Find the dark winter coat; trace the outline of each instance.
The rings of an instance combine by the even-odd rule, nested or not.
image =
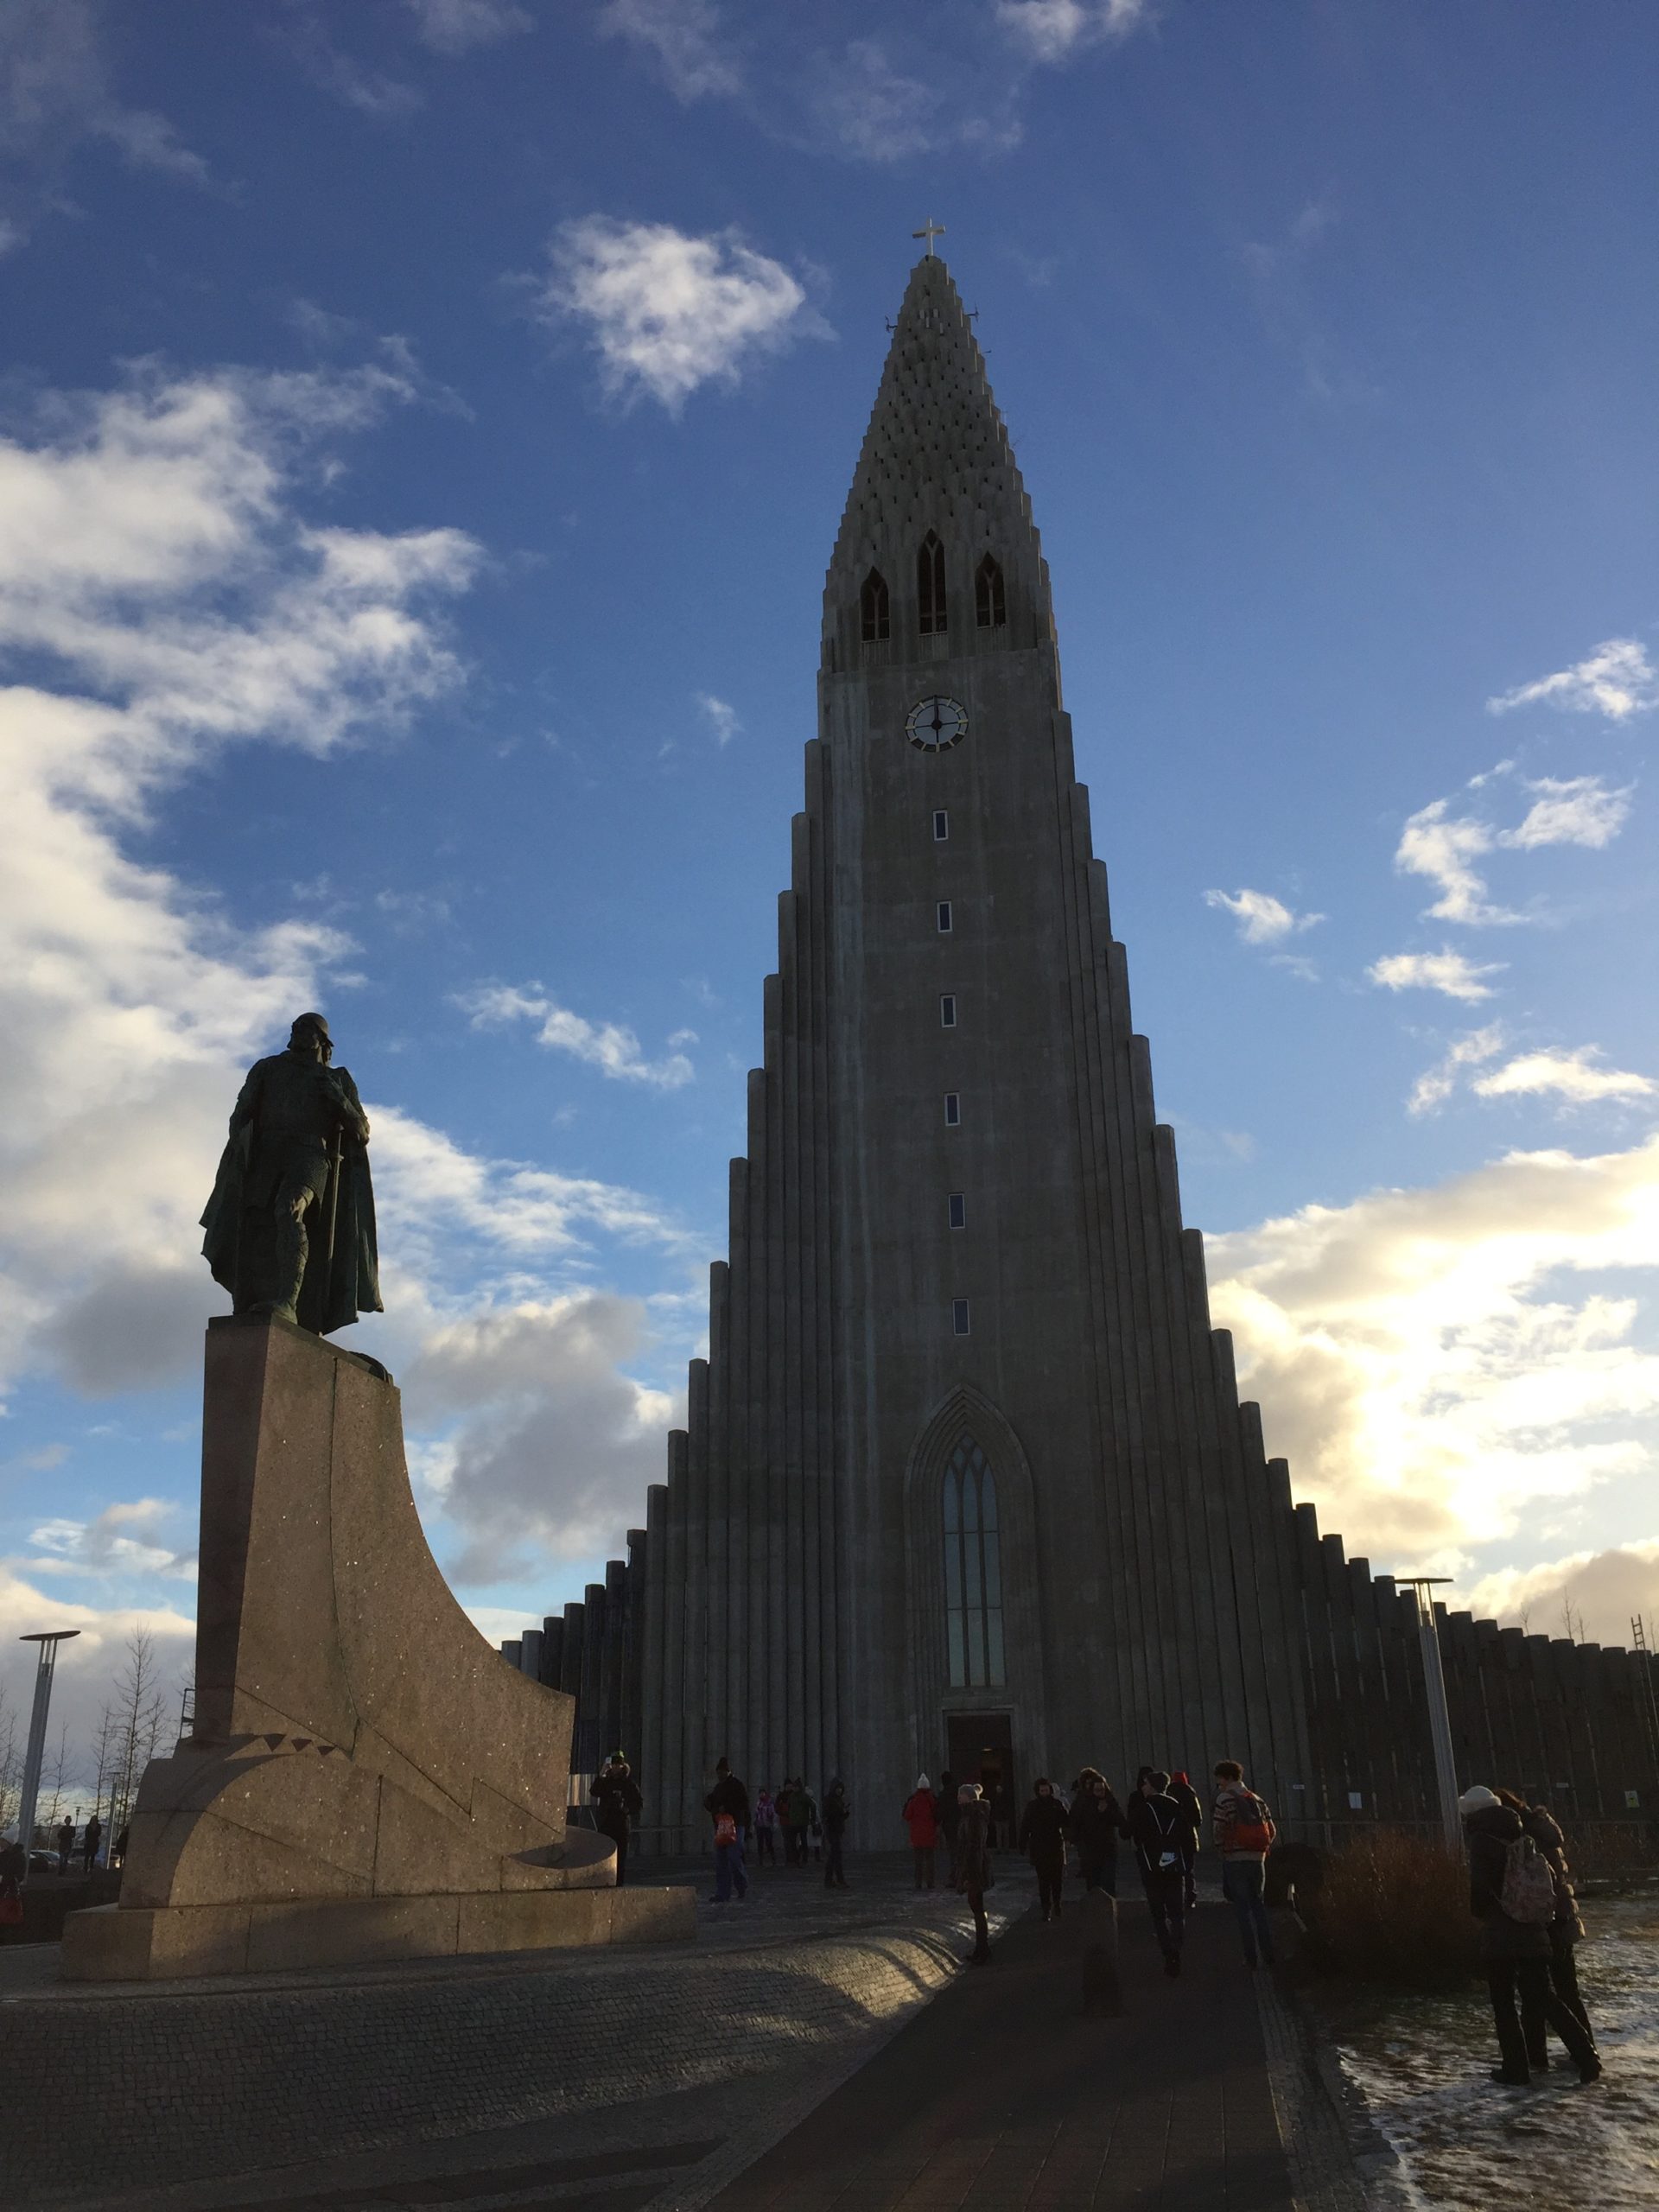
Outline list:
[[[1075,1796],[1069,1816],[1070,1832],[1085,1865],[1096,1864],[1115,1852],[1117,1838],[1128,1834],[1123,1809],[1109,1789],[1101,1796],[1084,1789]]]
[[[1019,1835],[1019,1847],[1038,1867],[1063,1866],[1069,1821],[1066,1811],[1057,1795],[1039,1795],[1029,1802],[1023,1815]]]
[[[825,1836],[832,1839],[843,1835],[850,1817],[850,1805],[845,1789],[839,1782],[831,1784],[826,1795],[822,1811],[821,1823]]]
[[[713,1817],[728,1813],[733,1818],[740,1836],[751,1826],[749,1799],[746,1786],[734,1776],[728,1775],[720,1778],[704,1800],[706,1811]]]
[[[628,1836],[631,1820],[638,1818],[643,1810],[643,1798],[630,1770],[625,1767],[603,1772],[594,1779],[590,1793],[599,1831],[620,1840]]]
[[[1137,1792],[1127,1808],[1126,1822],[1143,1882],[1192,1872],[1196,1840],[1185,1812],[1169,1796],[1160,1794],[1149,1798]],[[1173,1854],[1170,1865],[1163,1864],[1166,1856]]]
[[[1197,1793],[1189,1782],[1173,1779],[1166,1794],[1180,1808],[1191,1827],[1193,1851],[1198,1848],[1202,1833],[1203,1815],[1202,1803]]]
[[[990,1810],[982,1798],[967,1806],[959,1807],[952,1853],[952,1879],[957,1890],[970,1893],[982,1893],[993,1885],[989,1845]]]
[[[1498,1805],[1480,1808],[1464,1822],[1469,1862],[1471,1912],[1482,1923],[1481,1953],[1489,1960],[1548,1956],[1550,1949],[1548,1927],[1516,1922],[1503,1912],[1501,1901],[1509,1846],[1523,1833],[1521,1817],[1508,1807]]]
[[[1530,1834],[1550,1866],[1554,1880],[1557,1910],[1550,1932],[1555,1942],[1571,1945],[1584,1937],[1585,1930],[1577,1909],[1575,1892],[1565,1850],[1565,1836],[1559,1824],[1547,1808],[1535,1806],[1522,1818],[1527,1833]]]

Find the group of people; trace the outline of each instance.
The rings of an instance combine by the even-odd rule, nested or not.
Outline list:
[[[1534,2072],[1548,2068],[1547,2031],[1554,2031],[1585,2083],[1599,2079],[1603,2067],[1578,1980],[1575,1948],[1584,1934],[1560,1827],[1551,1814],[1508,1789],[1475,1786],[1459,1800],[1467,1849],[1471,1911],[1481,1924],[1481,1942],[1501,2058],[1493,2079],[1514,2086],[1528,2085]]]
[[[715,1785],[703,1802],[714,1825],[715,1890],[712,1902],[721,1904],[746,1898],[749,1891],[744,1849],[750,1833],[764,1839],[760,1852],[776,1864],[776,1829],[784,1830],[786,1865],[806,1865],[809,1834],[821,1837],[826,1888],[847,1889],[842,1852],[851,1811],[850,1800],[839,1777],[830,1781],[821,1808],[798,1777],[785,1782],[777,1793],[761,1792],[753,1810],[746,1785],[733,1773],[727,1758],[717,1761]],[[760,1811],[763,1801],[771,1817],[763,1822]]]
[[[1118,1842],[1129,1843],[1166,1974],[1179,1975],[1187,1917],[1197,1898],[1195,1867],[1204,1823],[1204,1805],[1185,1773],[1142,1765],[1126,1806],[1097,1768],[1083,1768],[1065,1798],[1048,1777],[1039,1777],[1019,1826],[1018,1844],[1036,1871],[1043,1920],[1059,1917],[1069,1847],[1076,1849],[1084,1888],[1117,1895]],[[1265,1903],[1265,1861],[1277,1833],[1271,1810],[1247,1785],[1238,1761],[1217,1762],[1210,1818],[1222,1869],[1224,1895],[1236,1914],[1246,1965],[1253,1968],[1273,1961],[1272,1933]],[[967,1898],[975,1920],[974,1963],[989,1956],[980,1852],[988,1868],[988,1809],[982,1821],[972,1810],[984,1796],[977,1784],[967,1783],[955,1793],[952,1866],[954,1885]],[[924,1847],[925,1775],[903,1811],[916,1855],[918,1885],[932,1885],[932,1854]],[[941,1822],[941,1798],[933,1798],[934,1841]]]

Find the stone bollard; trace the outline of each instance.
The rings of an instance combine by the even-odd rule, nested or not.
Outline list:
[[[1117,1901],[1103,1889],[1084,1892],[1076,1909],[1081,1945],[1083,2010],[1086,2016],[1117,2017],[1123,2009],[1118,1961]]]

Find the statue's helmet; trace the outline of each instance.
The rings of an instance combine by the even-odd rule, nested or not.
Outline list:
[[[332,1039],[325,1017],[319,1013],[312,1011],[300,1014],[291,1024],[289,1041],[291,1045],[302,1031],[309,1030],[315,1032],[321,1040],[325,1058],[332,1057]]]

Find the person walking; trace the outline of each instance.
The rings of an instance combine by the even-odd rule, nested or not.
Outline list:
[[[1167,1796],[1168,1775],[1164,1770],[1147,1769],[1127,1811],[1127,1822],[1156,1937],[1170,1977],[1179,1975],[1185,1935],[1186,1885],[1192,1865],[1191,1831],[1181,1808]]]
[[[1561,1827],[1547,1808],[1530,1806],[1516,1793],[1500,1788],[1494,1792],[1501,1802],[1517,1813],[1526,1833],[1532,1837],[1551,1869],[1557,1909],[1548,1929],[1550,1947],[1549,1981],[1555,1993],[1578,2019],[1593,2050],[1596,2042],[1580,1989],[1576,1966],[1576,1946],[1585,1932],[1578,1910]],[[1533,2071],[1547,2069],[1549,2063],[1543,2024],[1535,2020],[1527,2032],[1529,2066]]]
[[[716,1888],[713,1902],[722,1904],[730,1901],[734,1887],[740,1902],[747,1897],[748,1884],[745,1871],[743,1836],[750,1823],[749,1801],[746,1787],[732,1772],[728,1759],[723,1756],[717,1761],[715,1784],[703,1802],[713,1821]]]
[[[56,1844],[58,1853],[58,1870],[60,1875],[67,1874],[73,1848],[75,1834],[75,1825],[73,1819],[66,1815],[56,1831]]]
[[[598,1831],[613,1840],[616,1848],[616,1884],[620,1888],[625,1881],[632,1822],[643,1813],[643,1799],[625,1754],[620,1749],[610,1755],[593,1784],[590,1793]]]
[[[1039,1777],[1033,1786],[1033,1795],[1024,1813],[1019,1831],[1019,1847],[1027,1855],[1037,1874],[1043,1921],[1059,1917],[1069,1821],[1067,1812],[1050,1779]]]
[[[95,1811],[85,1830],[81,1846],[85,1872],[89,1877],[95,1868],[103,1834],[103,1822]]]
[[[1546,2024],[1560,2038],[1585,2083],[1599,2077],[1602,2065],[1586,2026],[1551,1986],[1549,1929],[1558,1909],[1554,1875],[1548,1860],[1516,1812],[1483,1785],[1466,1789],[1459,1801],[1468,1853],[1471,1910],[1481,1924],[1481,1943],[1502,2062],[1492,2079],[1520,2087],[1530,2082],[1529,2050],[1542,2048]]]
[[[808,1809],[810,1801],[800,1777],[787,1778],[779,1801],[779,1815],[784,1828],[785,1864],[789,1866],[805,1866],[807,1859]]]
[[[777,1845],[778,1815],[776,1803],[772,1791],[763,1789],[756,1796],[753,1809],[753,1824],[757,1853],[757,1866],[762,1863],[777,1864]]]
[[[28,1871],[28,1853],[21,1842],[16,1840],[0,1840],[0,1929],[22,1930],[25,1916],[22,1891]],[[21,1934],[10,1939],[21,1942]]]
[[[989,1847],[989,1812],[978,1783],[963,1783],[957,1789],[957,1815],[952,1855],[952,1885],[965,1897],[975,1921],[975,1948],[963,1962],[980,1966],[990,1961],[988,1928],[984,1906],[985,1893],[994,1882]]]
[[[1265,1902],[1266,1859],[1277,1833],[1269,1807],[1246,1787],[1241,1763],[1224,1759],[1215,1765],[1216,1794],[1211,1807],[1212,1834],[1221,1859],[1223,1896],[1233,1907],[1238,1922],[1245,1964],[1251,1969],[1274,1963],[1272,1932]]]
[[[1202,1802],[1185,1770],[1172,1771],[1168,1794],[1182,1810],[1191,1828],[1192,1857],[1187,1878],[1185,1904],[1188,1913],[1195,1910],[1198,1901],[1196,1878],[1196,1859],[1202,1842],[1203,1815]]]
[[[847,1889],[842,1857],[843,1839],[850,1816],[850,1803],[840,1777],[832,1777],[827,1790],[821,1817],[825,1852],[824,1886]]]
[[[902,1809],[901,1817],[906,1826],[913,1857],[915,1889],[935,1888],[936,1855],[939,1835],[938,1804],[925,1771],[918,1776],[915,1788]]]
[[[1097,1769],[1084,1768],[1074,1787],[1069,1821],[1071,1838],[1077,1846],[1085,1891],[1101,1889],[1116,1897],[1117,1840],[1128,1834],[1123,1811],[1109,1784]]]
[[[947,1873],[953,1862],[957,1831],[960,1808],[957,1781],[950,1770],[942,1771],[939,1789],[935,1796],[935,1815],[940,1837],[945,1847]]]

